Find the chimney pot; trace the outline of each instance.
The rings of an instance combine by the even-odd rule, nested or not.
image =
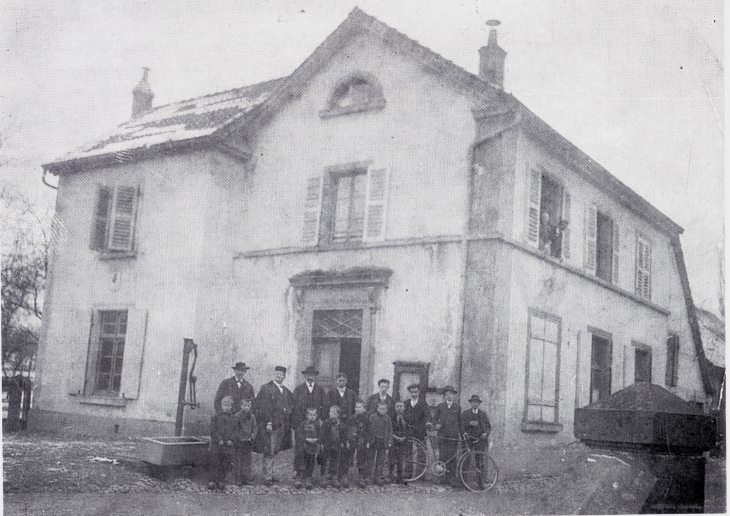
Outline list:
[[[136,118],[142,114],[152,109],[152,103],[154,96],[153,92],[148,81],[148,75],[151,68],[143,67],[143,75],[140,81],[133,90],[133,95],[132,118]]]
[[[480,62],[479,75],[481,79],[498,88],[503,90],[504,76],[504,65],[506,53],[498,44],[497,39],[497,31],[496,27],[500,25],[501,22],[497,20],[490,20],[485,23],[491,27],[487,46],[479,48]]]

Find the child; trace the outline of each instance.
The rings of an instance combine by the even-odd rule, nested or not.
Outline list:
[[[395,413],[392,418],[393,436],[393,445],[389,452],[389,478],[391,482],[402,484],[406,483],[403,479],[403,462],[404,460],[408,429],[404,415],[405,405],[402,401],[395,402]],[[396,476],[393,475],[395,469]]]
[[[238,422],[232,413],[233,399],[231,396],[225,396],[221,401],[221,411],[214,415],[211,419],[211,426],[210,430],[211,442],[211,450],[213,457],[211,475],[211,479],[208,485],[208,489],[224,489],[226,475],[231,465],[234,455],[234,444],[238,437]]]
[[[358,487],[362,488],[366,487],[365,481],[367,475],[369,460],[369,451],[366,446],[367,438],[367,432],[369,420],[369,416],[366,412],[365,402],[361,399],[357,399],[355,406],[355,414],[348,421],[348,440],[350,457],[352,457],[354,452],[357,462],[357,483]]]
[[[258,432],[257,420],[251,411],[252,405],[252,399],[241,399],[241,410],[235,415],[238,422],[238,438],[234,443],[235,454],[234,457],[234,472],[237,485],[241,486],[252,483],[251,461],[252,457],[253,444]]]
[[[382,402],[378,404],[376,413],[370,415],[369,422],[369,437],[368,442],[375,466],[373,473],[373,483],[380,486],[385,483],[383,476],[383,469],[385,458],[385,454],[392,444],[393,436],[391,418],[387,415],[388,407],[388,403]]]
[[[326,479],[331,482],[333,487],[340,488],[340,464],[342,449],[346,440],[345,427],[340,418],[341,408],[337,405],[331,405],[329,413],[329,417],[322,425],[322,439],[325,470],[326,472]]]
[[[294,487],[298,489],[302,488],[302,480],[307,490],[311,490],[313,486],[312,481],[312,475],[314,470],[316,457],[319,450],[319,444],[321,432],[321,427],[318,417],[318,413],[316,408],[310,407],[306,409],[306,419],[300,423],[295,432],[295,463],[296,475]]]

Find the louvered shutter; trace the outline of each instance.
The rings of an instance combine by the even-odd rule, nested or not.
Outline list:
[[[137,194],[137,190],[135,187],[123,186],[118,186],[115,193],[113,215],[111,225],[111,237],[109,241],[109,249],[117,251],[131,251],[133,247],[133,238],[134,222]]]
[[[528,167],[528,188],[529,186],[528,199],[527,226],[527,243],[538,248],[539,242],[540,207],[542,179],[540,171]]]
[[[66,386],[68,394],[77,395],[83,395],[86,389],[88,354],[90,346],[90,330],[92,326],[92,314],[87,310],[73,309],[59,312],[63,321],[59,326],[59,331],[52,334],[52,345],[58,346],[62,345],[64,350],[72,357],[66,372]]]
[[[563,209],[562,218],[567,224],[563,230],[562,235],[562,254],[565,259],[570,258],[570,222],[571,200],[570,194],[565,188],[563,195]]]
[[[641,236],[637,235],[636,244],[636,260],[635,283],[635,293],[639,296],[650,300],[651,294],[651,245],[645,240]]]
[[[363,240],[383,240],[385,233],[385,228],[388,188],[389,170],[386,168],[368,168],[367,183]]]
[[[667,357],[665,379],[665,384],[668,386],[676,386],[678,378],[679,339],[678,335],[670,335],[667,340]]]
[[[584,268],[594,275],[596,272],[597,219],[597,207],[594,205],[589,205],[586,209],[585,213],[584,230],[585,237],[584,240]]]
[[[111,189],[106,187],[100,187],[97,194],[97,199],[92,226],[92,230],[90,242],[90,248],[96,250],[106,249],[107,245],[107,236],[108,226],[113,197],[113,193]]]
[[[129,310],[127,327],[125,337],[123,360],[121,377],[120,396],[126,399],[137,399],[139,396],[139,390],[144,354],[147,323],[147,312],[143,310]]]
[[[302,244],[307,245],[316,245],[319,239],[320,219],[322,196],[322,176],[318,176],[308,178],[306,184],[305,202],[303,218],[302,240]]]
[[[651,274],[652,252],[651,245],[645,241],[644,250],[643,278],[642,287],[645,298],[650,299],[651,297]]]
[[[619,279],[620,246],[620,240],[619,227],[617,221],[613,220],[613,237],[612,241],[613,245],[613,252],[612,263],[613,269],[612,280],[613,284],[618,285]]]

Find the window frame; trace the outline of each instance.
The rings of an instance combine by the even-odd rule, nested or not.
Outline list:
[[[599,398],[595,400],[593,398],[594,377],[592,372],[597,371],[607,375],[607,383],[606,381],[607,392],[606,396],[610,396],[612,392],[613,374],[613,339],[611,334],[602,330],[588,326],[588,332],[591,336],[590,372],[589,383],[589,405],[602,399],[599,394]],[[608,362],[608,367],[597,367],[594,363],[593,349],[594,343],[594,336],[606,342]]]
[[[589,203],[586,208],[584,222],[584,267],[587,271],[601,280],[618,286],[619,280],[620,248],[620,233],[618,220],[611,211],[600,209],[595,203]],[[608,267],[609,279],[599,275],[599,226],[598,222],[599,216],[609,220],[612,226],[611,237],[611,248],[600,255],[610,257],[610,267]]]
[[[99,252],[101,257],[133,256],[135,252],[137,216],[139,209],[140,187],[127,184],[120,184],[116,185],[98,185],[91,226],[90,249]],[[107,205],[103,214],[101,210],[103,193],[107,195]],[[128,210],[123,209],[125,201],[122,195],[129,194],[131,198],[126,202],[129,206]]]
[[[637,342],[631,342],[634,349],[634,383],[644,382],[653,383],[653,363],[652,348],[645,344]],[[637,377],[638,373],[639,357],[640,354],[645,354],[648,360],[648,380],[642,380]]]
[[[410,399],[406,391],[405,397],[401,398],[401,385],[403,382],[402,378],[404,374],[414,374],[419,376],[419,400],[425,400],[426,392],[428,388],[429,378],[430,362],[419,362],[393,361],[394,371],[392,396],[397,401]],[[409,387],[406,384],[405,388]]]
[[[570,258],[570,237],[571,201],[570,193],[564,181],[556,175],[546,170],[541,166],[532,166],[527,163],[527,204],[526,227],[526,239],[528,244],[544,252],[541,235],[542,231],[542,220],[544,184],[545,179],[560,188],[560,198],[559,205],[560,219],[558,223],[561,234],[559,239],[560,249],[557,257],[551,249],[548,255],[559,260]]]
[[[562,339],[562,318],[537,309],[530,308],[528,312],[525,367],[525,396],[522,426],[522,431],[560,432],[563,426],[559,423],[560,413],[560,370]],[[533,350],[533,340],[541,340],[544,346],[547,340],[533,338],[534,333],[535,318],[549,321],[557,325],[557,342],[551,343],[555,345],[555,371],[554,384],[555,388],[554,397],[554,420],[538,419],[529,419],[529,407],[535,405],[530,398],[530,366]],[[539,407],[553,407],[544,403],[544,399],[541,394]],[[544,370],[544,351],[541,362]],[[541,379],[541,392],[544,385],[544,379]]]
[[[679,354],[680,346],[679,335],[674,333],[670,333],[667,338],[667,355],[665,377],[665,385],[669,387],[675,387],[678,385],[679,371]]]
[[[121,395],[124,361],[124,353],[128,344],[130,316],[130,310],[121,308],[111,309],[95,309],[93,313],[93,317],[89,350],[90,354],[87,369],[87,376],[86,383],[88,390],[88,394],[95,396],[118,397]],[[102,374],[99,370],[101,362],[102,339],[106,336],[113,338],[118,338],[118,336],[108,336],[103,332],[104,318],[104,314],[124,314],[125,318],[124,324],[125,328],[123,339],[123,349],[121,355],[112,360],[112,380],[109,388],[105,389],[98,388],[99,379]],[[113,390],[113,380],[114,376],[119,376],[119,389]],[[115,371],[114,364],[118,361],[118,371]]]
[[[319,112],[321,118],[325,119],[350,114],[368,111],[380,110],[384,108],[386,103],[381,83],[377,79],[372,73],[360,71],[354,71],[338,81],[332,89],[327,101],[326,107]],[[366,83],[369,89],[369,95],[348,105],[340,105],[338,102],[348,90],[351,90],[352,86],[358,83]]]
[[[653,246],[651,240],[641,233],[637,232],[635,242],[636,247],[635,266],[635,294],[644,299],[651,300],[652,286],[652,250]],[[643,245],[643,254],[642,250]]]

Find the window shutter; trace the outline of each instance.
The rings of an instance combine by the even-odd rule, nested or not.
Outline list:
[[[117,251],[131,251],[133,246],[133,233],[134,219],[137,196],[137,191],[136,187],[118,186],[115,193],[113,216],[111,227],[111,237],[109,243],[109,249]]]
[[[642,288],[644,293],[644,297],[650,300],[651,296],[651,255],[652,251],[651,246],[648,242],[644,242],[644,254],[643,273],[643,277]]]
[[[92,325],[92,317],[88,310],[69,310],[60,312],[63,321],[59,327],[59,333],[54,340],[55,345],[63,345],[72,357],[70,364],[66,372],[66,385],[68,394],[75,395],[83,395],[86,389],[88,356],[90,337],[90,332]],[[63,335],[59,334],[63,331]]]
[[[113,196],[112,189],[105,187],[100,187],[97,194],[97,199],[92,226],[92,230],[90,242],[90,248],[96,250],[105,249],[107,246],[107,236],[109,217]]]
[[[584,268],[594,275],[596,272],[597,218],[597,206],[590,204],[585,211],[584,232],[585,236],[584,263]]]
[[[306,192],[303,221],[302,240],[302,244],[307,245],[317,245],[319,237],[320,218],[322,195],[322,176],[307,178],[306,188]]]
[[[527,225],[527,243],[538,248],[539,240],[540,208],[542,175],[540,171],[528,167],[528,183],[529,187],[528,202]]]
[[[677,335],[670,335],[667,340],[667,356],[665,380],[665,384],[668,386],[677,386],[678,374],[679,338]]]
[[[570,230],[571,232],[570,223],[571,199],[570,193],[564,188],[563,201],[563,209],[562,218],[567,224],[562,233],[562,253],[564,258],[570,258]]]
[[[369,168],[367,176],[366,202],[365,207],[363,240],[381,240],[384,238],[388,189],[389,171],[387,168]]]
[[[137,399],[139,396],[139,386],[141,377],[147,324],[147,312],[143,310],[129,310],[127,328],[125,339],[121,379],[120,396],[126,399]]]
[[[612,280],[613,284],[618,285],[619,278],[620,239],[618,222],[615,219],[613,222],[613,252],[612,263],[613,269]]]

